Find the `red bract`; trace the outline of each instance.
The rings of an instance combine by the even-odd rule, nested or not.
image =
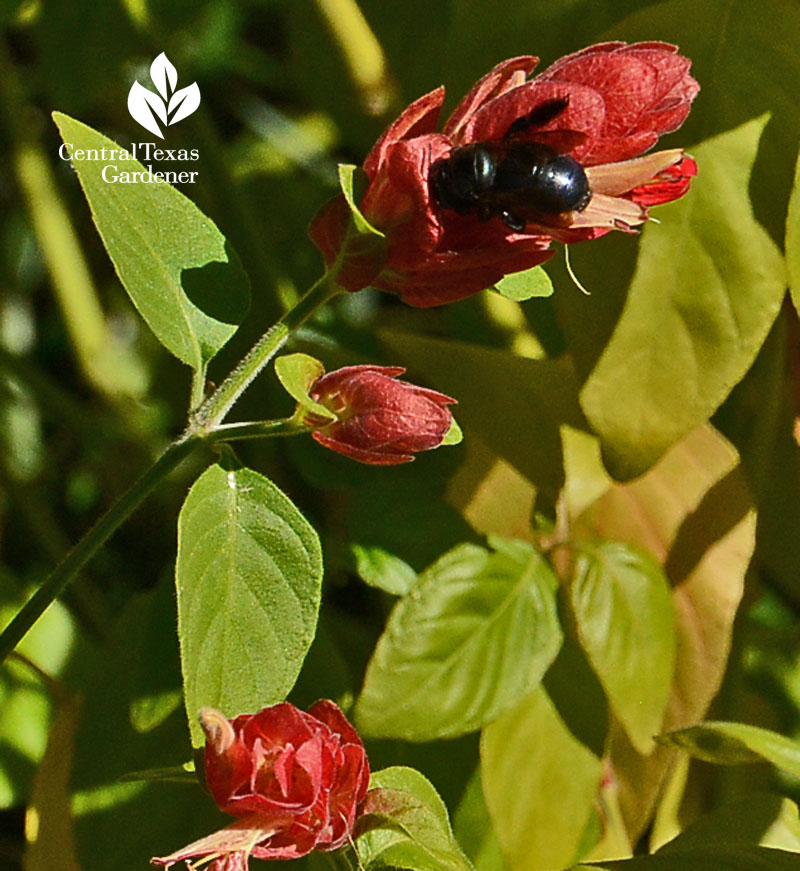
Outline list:
[[[395,379],[406,370],[401,367],[384,367],[372,365],[355,365],[324,374],[312,387],[310,393],[313,399],[337,414],[338,419],[314,431],[313,438],[326,447],[357,460],[374,465],[395,465],[414,460],[413,453],[439,447],[454,421],[447,405],[456,402],[450,396]]]
[[[358,207],[372,225],[387,234],[384,240],[361,243],[361,250],[346,249],[338,282],[351,291],[370,285],[396,293],[409,304],[425,307],[457,300],[491,285],[507,274],[535,266],[551,257],[550,241],[574,242],[595,238],[613,229],[629,230],[647,220],[647,207],[682,197],[697,167],[679,148],[641,157],[664,134],[680,127],[699,88],[689,73],[690,61],[677,53],[677,47],[661,42],[636,43],[608,42],[569,55],[532,80],[526,79],[539,60],[528,55],[502,62],[477,83],[451,114],[441,133],[435,131],[445,89],[440,88],[413,102],[380,138],[363,163],[370,183]],[[496,216],[487,221],[441,208],[430,193],[429,176],[431,166],[457,148],[474,142],[501,141],[511,125],[551,100],[568,99],[565,109],[547,122],[527,128],[517,138],[540,141],[578,160],[586,170],[592,196],[586,208],[527,225],[523,233],[513,231]],[[330,266],[346,243],[350,214],[342,195],[324,205],[312,223],[309,233]]]
[[[213,871],[247,871],[249,855],[262,859],[290,859],[305,855],[314,849],[335,850],[347,842],[351,835],[358,807],[368,792],[369,767],[362,741],[334,702],[321,700],[306,713],[285,702],[251,715],[242,715],[231,721],[214,709],[204,709],[200,717],[206,736],[206,777],[209,789],[222,810],[238,818],[236,822],[168,856],[153,859],[152,863],[166,866],[195,857],[205,857]]]

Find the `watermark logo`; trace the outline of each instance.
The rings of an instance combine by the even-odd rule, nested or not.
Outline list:
[[[158,90],[158,94],[144,87],[136,80],[128,93],[128,109],[132,117],[143,127],[160,138],[164,138],[159,122],[165,127],[177,123],[192,114],[198,108],[201,98],[199,88],[196,82],[186,87],[176,90],[178,75],[176,68],[162,51],[153,61],[150,67],[151,80]]]

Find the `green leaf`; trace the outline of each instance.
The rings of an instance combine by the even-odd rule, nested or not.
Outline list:
[[[492,826],[482,789],[480,771],[479,767],[470,779],[460,803],[454,815],[454,830],[459,843],[475,866],[476,871],[505,871],[505,864],[497,837]]]
[[[591,819],[602,772],[601,761],[569,732],[543,689],[538,689],[520,704],[485,729],[481,741],[481,766],[483,789],[488,809],[509,868],[529,871],[551,871],[575,861],[583,844],[583,833]]]
[[[194,484],[179,515],[176,575],[179,631],[186,707],[195,745],[204,740],[195,716],[202,706],[213,706],[229,716],[255,711],[284,699],[294,684],[314,635],[320,599],[322,559],[318,536],[290,500],[268,479],[244,467],[231,472],[213,465]]]
[[[667,733],[659,737],[658,741],[676,746],[703,760],[714,763],[728,765],[766,761],[800,778],[800,744],[770,730],[741,723],[708,721],[688,728]]]
[[[372,226],[359,209],[356,200],[361,198],[367,183],[366,174],[359,168],[354,165],[346,164],[339,164],[338,169],[339,182],[346,201],[351,211],[354,223],[359,233],[364,234],[372,234],[382,238],[386,237],[384,233]]]
[[[442,445],[446,446],[457,445],[463,441],[463,433],[459,425],[455,419],[453,418],[451,426],[444,438]]]
[[[73,160],[80,182],[91,209],[94,222],[121,281],[134,304],[161,343],[181,361],[200,371],[233,335],[246,312],[249,301],[249,284],[241,264],[215,225],[187,197],[164,182],[109,183],[101,175],[107,165],[116,166],[115,172],[142,172],[145,168],[137,160],[116,156],[111,160]],[[71,155],[79,149],[114,150],[118,156],[121,146],[82,123],[56,111],[52,116]]]
[[[472,866],[460,850],[451,831],[447,809],[432,784],[419,771],[404,767],[391,767],[372,774],[369,791],[361,811],[361,826],[364,833],[357,837],[356,848],[363,868],[402,868],[414,871],[469,871]]]
[[[360,577],[369,585],[375,587],[393,595],[402,596],[406,595],[417,582],[417,574],[411,566],[400,558],[377,546],[365,546],[357,544],[352,544],[351,549],[356,561],[356,569]]]
[[[279,357],[275,362],[275,372],[284,389],[295,399],[304,410],[331,422],[337,419],[336,414],[311,398],[309,392],[311,387],[325,372],[323,364],[311,356],[301,353],[297,353]]]
[[[571,602],[576,621],[580,642],[608,696],[612,708],[636,748],[645,755],[654,748],[653,736],[660,730],[670,692],[675,660],[675,612],[669,585],[661,567],[653,557],[644,551],[621,542],[578,542],[571,592]]]
[[[356,707],[356,719],[364,734],[420,741],[459,735],[482,727],[518,701],[536,686],[560,649],[562,636],[555,605],[556,578],[545,559],[525,541],[489,539],[496,552],[469,543],[456,546],[423,572],[410,594],[396,605],[374,651]]]
[[[762,846],[800,852],[800,822],[797,805],[789,799],[778,795],[750,792],[749,794],[703,815],[660,849],[660,853],[672,853],[707,847]]]
[[[495,290],[508,299],[519,302],[534,298],[550,297],[554,291],[552,281],[543,267],[538,266],[527,270],[507,275],[495,285]]]
[[[631,478],[648,469],[671,445],[710,417],[751,365],[778,312],[786,287],[781,253],[754,217],[748,196],[748,183],[767,115],[700,144],[694,151],[700,173],[686,196],[663,211],[662,224],[645,227],[636,270],[623,311],[610,340],[581,392],[581,406],[601,440],[607,463],[616,477]]]
[[[798,864],[797,854],[785,851],[759,847],[740,847],[736,848],[716,847],[669,853],[658,853],[654,855],[625,860],[605,862],[594,864],[582,864],[574,867],[573,871],[724,871],[787,871],[796,871]]]
[[[800,158],[798,158],[795,171],[795,176],[786,219],[785,255],[791,295],[796,309],[800,313]]]

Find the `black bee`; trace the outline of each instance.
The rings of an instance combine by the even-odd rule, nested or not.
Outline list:
[[[433,197],[440,207],[453,210],[462,215],[473,213],[484,222],[496,214],[514,231],[523,233],[527,220],[543,220],[552,224],[554,218],[565,213],[583,210],[589,202],[591,191],[584,169],[575,159],[542,142],[518,139],[518,135],[532,126],[546,123],[559,115],[568,105],[568,97],[548,100],[531,113],[513,122],[501,141],[483,141],[453,148],[447,157],[437,160],[431,168],[429,182]],[[562,142],[572,136],[577,144],[584,139],[584,135],[558,131]],[[541,133],[540,139],[548,139],[548,133]]]

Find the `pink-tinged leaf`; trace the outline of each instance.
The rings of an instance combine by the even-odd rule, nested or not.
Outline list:
[[[162,52],[155,58],[150,67],[150,75],[153,82],[165,101],[167,101],[171,92],[175,89],[178,77],[177,71],[173,64],[169,61],[164,52]]]
[[[200,91],[196,82],[188,86],[175,92],[169,102],[168,109],[168,114],[173,115],[168,123],[171,125],[177,123],[195,112],[200,103]]]
[[[707,423],[679,442],[648,473],[629,485],[615,484],[574,523],[575,532],[624,542],[645,548],[661,562],[672,586],[676,615],[677,648],[673,684],[664,719],[664,731],[678,729],[702,719],[722,681],[730,648],[732,627],[743,592],[745,574],[754,548],[755,518],[734,449]],[[648,756],[637,753],[618,724],[613,724],[610,742],[612,764],[620,786],[621,803],[631,837],[636,840],[648,823],[664,779],[672,764],[674,751],[660,747]]]
[[[159,138],[164,138],[156,119],[153,114],[153,108],[165,123],[166,121],[166,111],[159,97],[148,90],[135,81],[131,87],[128,97],[128,109],[130,114],[139,124]]]

